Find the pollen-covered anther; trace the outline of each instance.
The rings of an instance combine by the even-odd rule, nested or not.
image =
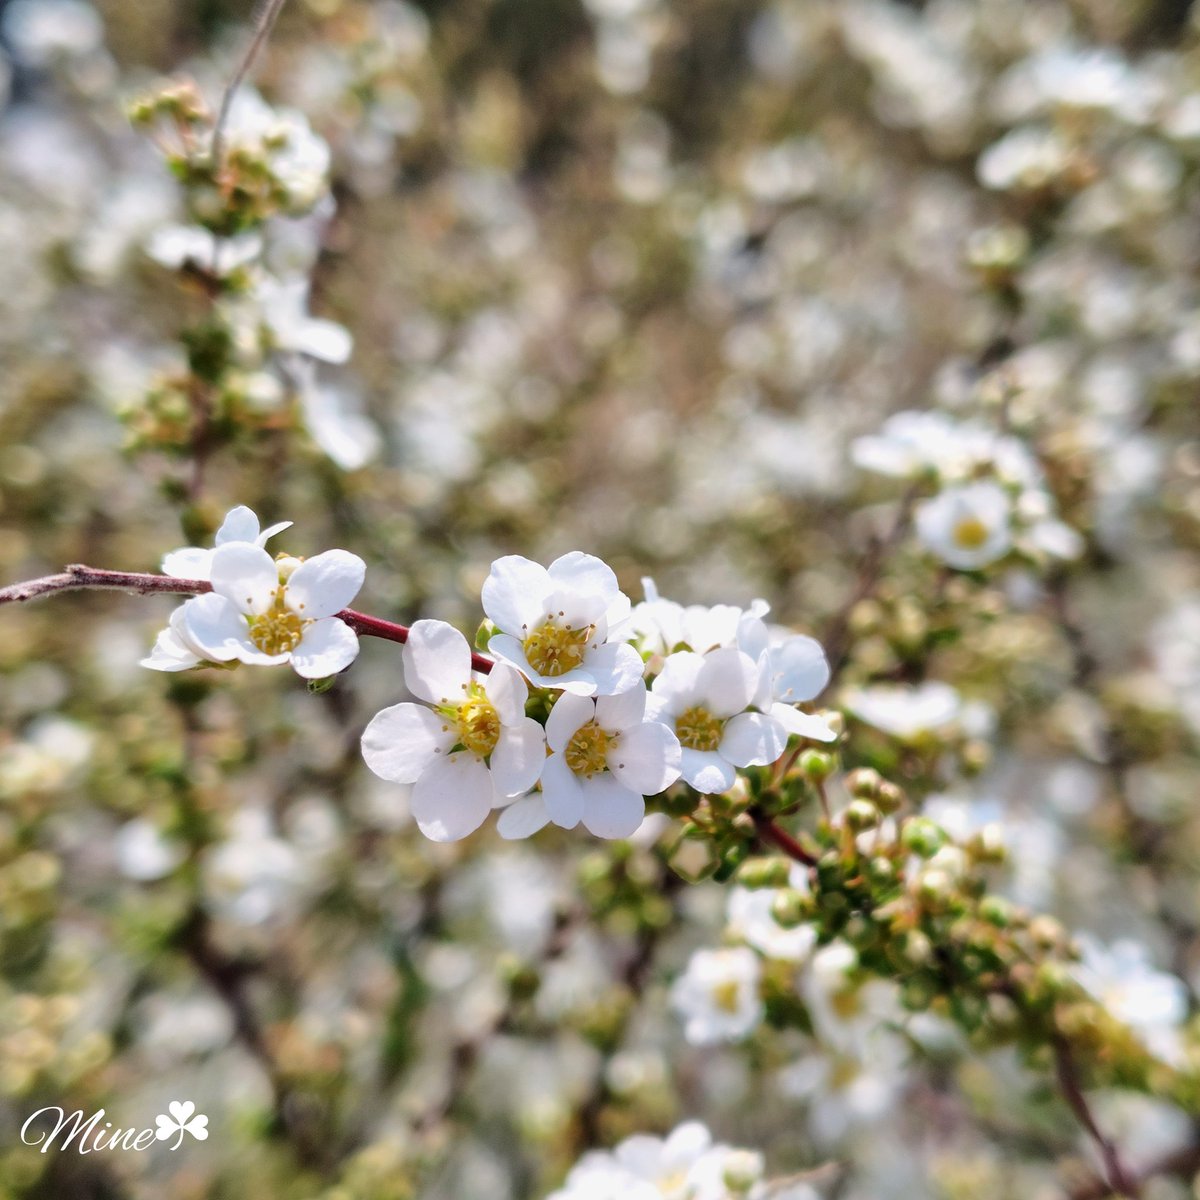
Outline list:
[[[307,622],[287,607],[281,595],[277,595],[270,609],[266,612],[249,618],[249,638],[257,648],[267,654],[276,655],[291,652],[299,645]]]
[[[598,726],[593,720],[578,728],[565,749],[564,756],[567,765],[574,774],[589,777],[606,769],[608,752],[615,739]]]
[[[589,626],[575,629],[548,621],[527,634],[523,644],[526,657],[531,667],[541,675],[549,677],[560,676],[582,664],[593,628]]]
[[[460,741],[467,750],[482,758],[486,758],[495,748],[500,737],[501,723],[496,709],[483,694],[474,694],[456,709],[455,719]]]
[[[954,526],[953,537],[956,544],[965,549],[977,549],[987,542],[989,535],[989,531],[986,525],[977,517],[965,517]]]
[[[676,735],[682,747],[709,752],[717,750],[721,741],[723,729],[723,722],[701,706],[693,706],[684,710],[676,719]]]

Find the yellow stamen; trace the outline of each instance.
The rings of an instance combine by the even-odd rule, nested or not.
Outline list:
[[[564,755],[567,765],[573,773],[589,777],[605,769],[608,751],[614,740],[592,720],[575,732],[567,746]]]
[[[501,732],[501,724],[497,711],[478,685],[472,685],[472,693],[466,701],[456,708],[454,718],[459,734],[459,740],[466,749],[482,758],[486,758],[495,748]]]
[[[676,733],[680,744],[684,747],[702,751],[715,751],[720,744],[723,728],[723,721],[715,717],[706,709],[700,706],[694,706],[685,710],[676,720]]]
[[[989,531],[986,525],[976,517],[966,517],[956,523],[953,532],[953,537],[956,544],[965,549],[977,549],[987,542],[989,535]]]
[[[573,629],[555,624],[551,619],[527,634],[523,644],[528,662],[539,674],[550,677],[560,676],[577,667],[583,662],[588,641],[594,629],[590,626],[579,629]]]
[[[717,984],[712,990],[712,998],[715,1006],[721,1011],[732,1015],[737,1013],[739,1005],[739,986],[737,981],[731,980]]]
[[[293,651],[300,644],[304,629],[310,622],[304,620],[289,609],[283,601],[284,590],[281,586],[276,593],[272,606],[266,612],[249,618],[249,636],[254,645],[264,653],[275,655]]]

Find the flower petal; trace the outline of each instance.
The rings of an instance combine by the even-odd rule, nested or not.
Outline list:
[[[487,697],[496,710],[502,725],[517,726],[525,719],[525,706],[529,693],[528,687],[518,671],[504,664],[499,663],[494,666],[484,682],[484,690]]]
[[[566,747],[571,738],[579,728],[594,718],[596,710],[594,702],[589,698],[568,693],[562,693],[555,702],[546,723],[546,734],[547,744],[552,752],[561,753]]]
[[[702,695],[702,703],[715,717],[728,717],[745,709],[755,695],[760,677],[759,666],[747,655],[733,647],[713,651],[704,656],[704,665],[697,682]]]
[[[654,722],[648,722],[623,731],[607,755],[607,764],[610,770],[624,786],[643,795],[654,795],[666,789],[681,776],[681,747],[675,734],[665,725]]]
[[[408,640],[402,652],[405,684],[414,695],[433,704],[461,704],[466,698],[466,693],[471,677],[470,649],[463,634],[447,623],[435,620],[419,620],[411,627]]]
[[[214,592],[232,601],[241,612],[250,615],[266,612],[272,605],[279,583],[278,570],[270,555],[262,548],[249,543],[231,542],[216,548],[212,556],[211,579]]]
[[[733,786],[736,776],[736,772],[731,764],[715,751],[701,751],[684,747],[681,754],[681,773],[683,778],[698,791],[704,794],[718,794],[726,791]]]
[[[609,732],[617,732],[641,724],[645,717],[647,694],[646,686],[642,683],[617,695],[603,695],[596,700],[596,719],[601,728]]]
[[[256,545],[265,546],[266,542],[279,533],[293,526],[294,523],[290,521],[285,521],[276,523],[259,533],[254,540]]]
[[[640,655],[633,646],[623,643],[608,643],[598,647],[587,654],[581,670],[594,680],[596,694],[601,696],[619,694],[635,688],[643,680],[644,664]]]
[[[551,820],[560,827],[571,828],[578,824],[583,811],[584,802],[579,780],[571,771],[561,754],[554,754],[547,758],[542,771],[541,786],[546,808]]]
[[[507,840],[521,839],[532,835],[544,827],[550,820],[543,795],[539,791],[515,801],[501,811],[497,824],[497,829],[501,837]]]
[[[494,562],[482,588],[482,602],[485,613],[503,632],[522,638],[524,631],[538,623],[545,614],[543,600],[554,588],[546,569],[539,564],[521,556],[503,556]]]
[[[311,619],[332,616],[348,606],[361,588],[365,577],[366,564],[360,557],[340,549],[333,549],[305,560],[288,579],[285,591],[285,600],[289,608],[301,616]]]
[[[249,639],[248,625],[245,618],[233,602],[220,595],[209,593],[189,600],[183,607],[183,633],[208,660],[222,662],[234,660],[245,650],[254,648]]]
[[[455,743],[457,735],[438,715],[422,705],[407,702],[385,708],[371,720],[362,736],[362,751],[364,759],[371,770],[382,778],[399,783],[413,783],[439,755],[445,755]]]
[[[596,836],[611,839],[630,837],[641,826],[645,813],[645,802],[642,794],[631,791],[609,773],[604,772],[582,781],[583,805],[582,820],[586,828]]]
[[[437,843],[457,841],[478,829],[491,811],[493,795],[490,773],[482,761],[470,753],[460,752],[435,762],[422,772],[414,785],[410,802],[412,814],[423,834]]]
[[[824,742],[835,741],[837,734],[821,716],[805,713],[789,705],[778,703],[771,706],[770,713],[772,718],[782,724],[789,733]]]
[[[209,580],[213,550],[196,547],[186,547],[167,553],[163,558],[161,564],[161,572],[174,578],[186,579]]]
[[[329,617],[315,620],[305,628],[301,640],[291,654],[291,664],[300,676],[307,679],[321,679],[334,675],[348,667],[359,654],[359,641],[355,632],[338,618]]]
[[[256,514],[248,506],[240,505],[229,510],[215,536],[214,543],[219,546],[229,542],[242,542],[255,543],[260,534],[260,523]]]
[[[790,703],[810,700],[820,694],[830,680],[830,669],[822,645],[812,638],[796,634],[770,650],[769,662],[772,679],[772,695],[774,699]]]
[[[701,702],[702,696],[699,680],[705,661],[704,656],[690,651],[682,651],[668,655],[664,660],[662,668],[652,685],[652,696],[656,702],[656,708],[660,708],[664,713],[677,714]]]
[[[531,718],[523,718],[519,725],[502,727],[499,739],[489,761],[495,793],[503,797],[520,795],[530,790],[538,781],[546,761],[545,735],[542,726]]]
[[[776,762],[787,748],[788,730],[767,714],[746,711],[735,716],[726,722],[719,746],[719,754],[736,767],[761,766]]]

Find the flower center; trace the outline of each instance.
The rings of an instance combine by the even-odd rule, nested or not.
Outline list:
[[[605,769],[608,751],[615,739],[598,726],[593,719],[575,732],[567,746],[564,755],[567,765],[573,773],[589,777]]]
[[[473,694],[455,710],[454,718],[459,734],[459,740],[466,749],[481,758],[486,758],[495,748],[501,732],[500,719],[494,706],[481,691]]]
[[[739,987],[737,982],[733,980],[728,980],[715,985],[712,990],[712,999],[716,1008],[725,1013],[732,1015],[737,1013],[739,1004]]]
[[[592,625],[577,629],[556,625],[551,619],[526,635],[523,646],[528,662],[539,674],[550,677],[559,677],[583,663],[587,644],[593,630]]]
[[[989,535],[989,531],[986,525],[976,517],[968,517],[958,521],[953,530],[953,536],[957,545],[965,549],[977,549],[986,543]]]
[[[279,588],[270,610],[249,618],[249,636],[254,645],[266,654],[276,655],[293,651],[301,641],[306,622],[285,606],[283,598],[283,589]]]
[[[723,721],[715,717],[706,709],[701,706],[694,706],[687,709],[676,718],[676,732],[678,740],[683,747],[703,751],[715,751],[720,744],[723,728]]]

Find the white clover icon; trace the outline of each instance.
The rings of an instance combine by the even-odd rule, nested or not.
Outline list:
[[[185,1132],[190,1133],[199,1140],[206,1140],[208,1136],[208,1119],[206,1115],[196,1114],[196,1105],[190,1101],[185,1102],[173,1101],[168,1106],[169,1115],[161,1113],[156,1119],[156,1138],[163,1142],[175,1134],[177,1138],[171,1149],[177,1149],[181,1143]]]

